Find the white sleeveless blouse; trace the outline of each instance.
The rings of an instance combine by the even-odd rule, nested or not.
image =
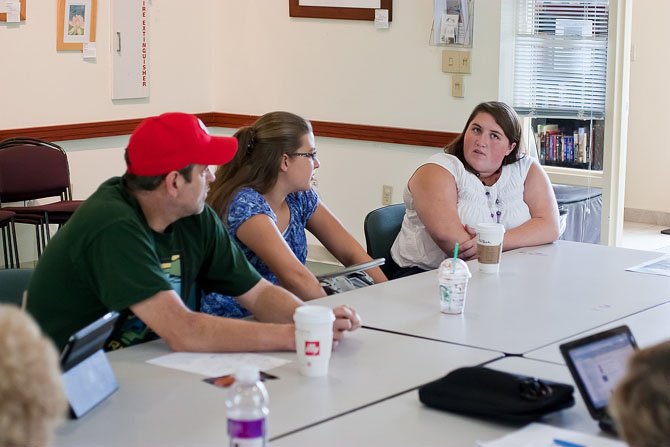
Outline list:
[[[498,181],[492,186],[484,186],[479,178],[465,169],[461,161],[451,154],[439,153],[430,157],[425,164],[437,164],[450,172],[455,178],[458,193],[457,204],[458,214],[462,223],[474,228],[480,223],[491,222],[500,222],[508,229],[517,227],[530,219],[530,211],[523,198],[525,180],[531,165],[538,162],[527,156],[512,164],[504,165]],[[406,185],[403,194],[403,198],[406,208],[401,230],[391,249],[392,258],[401,267],[416,266],[426,270],[436,269],[447,256],[434,242],[416,213],[412,195]]]

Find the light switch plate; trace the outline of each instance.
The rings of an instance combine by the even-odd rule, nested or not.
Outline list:
[[[471,67],[470,51],[460,51],[458,52],[459,62],[459,72],[462,73],[471,73],[471,70],[470,65]]]
[[[459,64],[459,52],[457,51],[444,50],[442,54],[442,71],[448,73],[457,73],[460,71]]]
[[[463,92],[463,76],[460,74],[452,74],[452,96],[461,98],[464,97]]]

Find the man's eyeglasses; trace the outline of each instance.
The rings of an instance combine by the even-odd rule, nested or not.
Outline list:
[[[313,161],[317,159],[317,152],[315,149],[315,151],[304,153],[300,152],[292,153],[285,154],[290,157],[297,156],[309,158]]]

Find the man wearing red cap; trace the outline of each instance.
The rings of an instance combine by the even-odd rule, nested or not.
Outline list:
[[[294,330],[291,324],[293,312],[302,302],[289,292],[262,279],[229,236],[216,215],[205,203],[209,183],[215,178],[207,166],[224,164],[231,160],[237,149],[237,139],[211,136],[198,117],[181,113],[168,113],[142,121],[132,134],[126,151],[127,173],[108,180],[80,207],[67,224],[53,237],[38,263],[28,288],[28,309],[61,350],[70,335],[111,310],[121,311],[122,315],[108,346],[111,350],[161,336],[174,351],[230,351],[287,350],[295,348]],[[242,305],[251,311],[258,322],[236,320],[211,316],[198,312],[201,290],[236,296]],[[335,309],[334,339],[339,341],[344,331],[359,328],[360,320],[353,310],[342,306]]]

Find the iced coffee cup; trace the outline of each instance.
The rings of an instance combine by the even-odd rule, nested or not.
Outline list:
[[[479,265],[479,269],[482,273],[497,274],[499,271],[499,267],[501,259],[503,240],[505,229],[502,224],[492,223],[482,223],[477,225],[477,254]]]
[[[443,261],[440,265],[438,272],[440,307],[440,312],[448,314],[459,314],[463,312],[465,303],[467,286],[471,274],[467,265],[463,260],[450,258]]]
[[[335,317],[332,309],[322,306],[305,305],[297,308],[294,313],[296,347],[301,373],[306,376],[315,377],[327,375],[333,340],[333,324]]]

